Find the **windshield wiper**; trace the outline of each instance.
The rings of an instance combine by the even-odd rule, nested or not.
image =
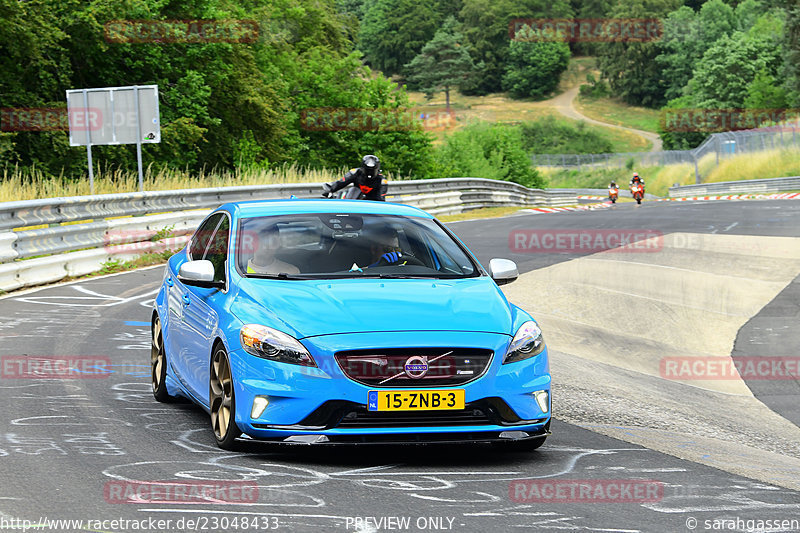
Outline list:
[[[246,273],[247,277],[263,279],[271,279],[294,280],[301,280],[318,279],[318,276],[304,275],[291,274],[285,273],[271,274],[251,273]]]

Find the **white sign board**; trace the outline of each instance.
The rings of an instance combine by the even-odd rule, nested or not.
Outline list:
[[[160,125],[158,101],[158,87],[154,85],[142,86],[116,87],[66,90],[69,121],[69,141],[71,146],[154,143],[160,142]]]

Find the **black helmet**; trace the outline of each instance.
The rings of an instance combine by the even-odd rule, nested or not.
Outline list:
[[[375,177],[378,173],[380,168],[380,162],[378,158],[374,155],[365,155],[362,159],[362,168],[364,172],[367,177],[371,178]]]

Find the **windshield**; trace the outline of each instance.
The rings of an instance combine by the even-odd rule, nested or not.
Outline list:
[[[456,278],[478,276],[480,272],[477,265],[461,246],[434,220],[416,217],[360,214],[299,214],[245,218],[240,221],[237,240],[236,263],[241,274],[250,277],[297,279],[354,277],[409,278]]]

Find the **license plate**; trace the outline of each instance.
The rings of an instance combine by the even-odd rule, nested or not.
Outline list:
[[[451,390],[410,390],[368,391],[368,411],[405,411],[465,409],[465,389],[453,389]]]

